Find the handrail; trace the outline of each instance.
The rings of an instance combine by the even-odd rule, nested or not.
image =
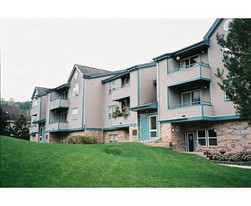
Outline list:
[[[180,104],[172,105],[168,106],[168,109],[174,109],[188,107],[199,105],[201,105],[212,106],[211,102],[203,101],[194,101],[196,102],[192,102]]]
[[[49,124],[62,123],[68,123],[68,120],[63,121],[61,120],[53,120],[55,121],[50,121]]]
[[[183,71],[188,69],[197,68],[200,66],[201,66],[205,67],[210,68],[209,64],[208,63],[200,62],[201,63],[191,64],[185,67],[182,67],[176,68],[170,71],[168,71],[169,74],[172,73],[180,71]]]

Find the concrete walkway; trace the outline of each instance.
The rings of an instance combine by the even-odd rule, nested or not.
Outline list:
[[[226,164],[218,164],[220,165],[232,167],[235,167],[245,169],[251,169],[251,166],[238,165]]]

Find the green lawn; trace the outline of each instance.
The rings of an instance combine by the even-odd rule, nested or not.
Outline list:
[[[251,170],[221,166],[208,161],[204,158],[195,155],[182,153],[163,148],[148,147],[140,143],[121,143],[94,145],[75,145],[47,144],[37,143],[1,136],[1,162],[0,183],[1,187],[251,187]]]

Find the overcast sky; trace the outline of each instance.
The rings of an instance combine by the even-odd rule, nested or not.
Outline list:
[[[25,101],[30,99],[35,86],[39,86],[51,88],[58,86],[66,82],[71,70],[75,64],[79,64],[113,71],[130,67],[134,65],[149,62],[155,57],[165,53],[174,51],[200,41],[216,19],[180,19],[170,18],[168,19],[65,19],[16,19],[0,20],[0,24],[2,80],[1,84],[2,96],[7,100],[12,97],[17,101]]]

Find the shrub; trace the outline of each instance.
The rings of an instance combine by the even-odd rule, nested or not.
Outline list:
[[[208,159],[209,157],[209,160],[213,160],[226,161],[233,161],[237,162],[244,161],[251,161],[251,152],[239,152],[237,153],[221,154],[215,154],[217,153],[212,154],[208,153],[207,156]]]
[[[97,143],[97,137],[93,136],[83,136],[77,135],[79,136],[71,136],[67,137],[65,142],[67,143],[65,144],[93,144]]]

